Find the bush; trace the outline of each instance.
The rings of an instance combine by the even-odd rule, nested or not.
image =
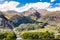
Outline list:
[[[54,38],[54,34],[47,31],[48,32],[25,32],[23,33],[22,31],[21,35],[23,39],[42,39],[46,38],[44,39],[49,38]]]
[[[55,37],[56,38],[60,39],[58,38],[60,38],[60,34],[56,34]]]
[[[39,34],[39,38],[43,39],[43,38],[47,39],[48,38],[54,38],[54,34],[47,31],[45,32],[40,32]]]
[[[16,40],[16,34],[13,32],[6,32],[4,35],[6,39],[7,40]]]
[[[0,33],[0,40],[3,40],[5,38],[7,40],[16,40],[16,34],[13,32],[6,32],[4,33]]]
[[[0,33],[0,39],[4,39],[4,34],[2,33]]]
[[[28,32],[26,32],[22,34],[22,38],[25,39],[38,39],[38,37],[37,33],[33,32],[32,33],[30,32],[26,33]]]

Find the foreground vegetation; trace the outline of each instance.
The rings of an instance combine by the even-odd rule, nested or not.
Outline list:
[[[6,32],[4,33],[0,33],[0,40],[4,40],[2,39],[7,40],[16,40],[16,38],[17,38],[15,33],[13,32]]]
[[[22,16],[16,15],[12,17],[11,19],[8,20],[6,20],[5,17],[3,19],[5,22],[1,22],[1,24],[3,24],[3,28],[0,28],[0,39],[2,40],[2,39],[5,39],[5,40],[16,40],[17,37],[21,37],[22,39],[47,39],[48,38],[48,39],[55,39],[56,38],[56,39],[60,39],[60,12],[56,12],[54,14],[53,13],[52,14],[44,15],[44,16],[40,16],[40,13],[37,13],[37,12],[32,15],[32,14],[28,16],[23,16],[21,17]],[[1,17],[2,15],[0,15]],[[4,24],[6,22],[6,24]],[[0,27],[2,27],[1,25]],[[3,15],[3,16],[5,16]],[[4,25],[6,25],[4,26]],[[39,16],[38,15],[39,15]],[[4,19],[5,19],[5,20]],[[6,26],[6,27],[5,27]]]
[[[54,38],[55,37],[53,33],[47,31],[45,32],[25,32],[21,34],[22,38],[25,39],[43,39],[46,38],[44,39],[50,38]]]

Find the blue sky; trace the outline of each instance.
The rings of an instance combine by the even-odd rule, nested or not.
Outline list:
[[[18,11],[24,10],[24,11],[28,9],[33,6],[35,8],[34,6],[36,6],[37,9],[37,6],[40,6],[41,7],[41,9],[45,9],[45,8],[49,10],[51,9],[51,10],[57,9],[58,10],[60,9],[60,0],[0,0],[0,6],[1,7],[0,10],[2,10],[3,11],[4,10],[4,11],[7,11],[7,10],[15,10],[16,9]],[[45,3],[46,3],[46,6],[45,6]],[[38,8],[40,8],[38,7]],[[11,5],[12,4],[12,5]],[[38,4],[38,5],[37,5]],[[42,4],[42,5],[41,5]],[[2,6],[1,5],[2,5]],[[10,5],[11,5],[11,6]],[[37,6],[36,5],[37,5]],[[4,6],[4,7],[3,7]],[[12,6],[12,7],[11,7]]]
[[[4,0],[7,1],[15,1],[19,2],[23,4],[30,3],[41,2],[51,2],[51,0]],[[60,3],[60,0],[54,0],[53,4],[54,3]]]
[[[42,2],[47,2],[51,3],[52,7],[53,6],[57,6],[54,4],[59,3],[60,3],[60,0],[4,0],[4,3],[6,1],[10,2],[11,1],[15,1],[21,3],[19,6],[23,6],[27,3],[31,3]],[[53,2],[51,2],[51,1],[52,1]]]

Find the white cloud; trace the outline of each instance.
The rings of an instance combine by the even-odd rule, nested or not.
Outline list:
[[[55,11],[60,11],[60,3],[56,3],[55,6],[56,7],[51,8],[47,8],[47,10],[52,12]]]
[[[45,9],[49,7],[50,5],[50,3],[44,2],[36,2],[38,3],[33,3],[27,4],[23,7],[17,8],[17,10],[15,10],[19,12],[20,10],[20,12],[25,11],[32,7],[36,9]]]
[[[56,0],[51,0],[51,2],[54,2]]]
[[[0,11],[3,11],[14,10],[18,12],[22,12],[27,10],[32,7],[36,8],[36,9],[40,8],[38,9],[44,9],[49,7],[50,5],[50,3],[44,2],[31,3],[25,5],[25,6],[17,8],[17,5],[21,4],[20,3],[12,1],[8,2],[6,1],[5,3],[1,4],[0,5]]]
[[[7,1],[2,4],[0,4],[0,11],[3,11],[14,10],[18,12],[22,12],[27,10],[32,7],[36,9],[47,9],[49,11],[55,11],[60,10],[60,7],[50,8],[49,8],[51,4],[47,2],[43,2],[31,3],[25,5],[25,6],[17,8],[17,5],[21,4],[18,2],[13,1],[7,2]],[[57,4],[56,3],[56,5],[57,5]]]
[[[48,8],[47,10],[52,12],[55,11],[60,11],[60,7],[56,7],[54,8]]]
[[[20,3],[16,2],[13,2],[15,1],[7,2],[7,1],[2,4],[0,4],[0,11],[5,11],[12,10],[16,9],[16,6]]]

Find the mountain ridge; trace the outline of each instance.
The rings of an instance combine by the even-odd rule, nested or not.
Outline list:
[[[27,23],[41,23],[41,21],[40,20],[43,20],[46,21],[49,24],[53,23],[53,22],[57,22],[58,21],[60,23],[59,19],[60,20],[60,16],[59,15],[60,15],[60,11],[50,12],[44,9],[39,9],[39,10],[32,9],[32,8],[27,11],[21,13],[13,11],[12,12],[10,11],[10,12],[0,12],[0,21],[1,23],[0,23],[0,27],[2,27],[2,28],[11,28],[12,29],[12,28],[18,27],[21,24],[25,23],[26,25]],[[39,20],[38,22],[37,20]],[[55,23],[54,25],[56,25]],[[39,19],[41,19],[39,20]],[[52,22],[50,23],[50,22]]]

